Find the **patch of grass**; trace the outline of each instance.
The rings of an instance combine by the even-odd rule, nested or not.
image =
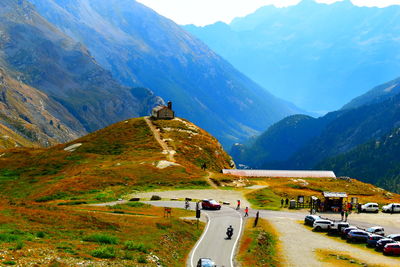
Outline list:
[[[136,208],[151,207],[151,205],[140,202],[128,202],[126,205],[130,207]]]
[[[317,249],[316,252],[317,256],[321,262],[329,263],[335,266],[349,267],[356,266],[366,266],[375,267],[382,266],[380,265],[373,265],[365,263],[364,261],[339,251],[327,250],[321,249]]]
[[[68,196],[68,194],[64,192],[61,192],[51,195],[41,197],[36,199],[35,201],[38,202],[46,202],[54,200],[62,199]]]
[[[0,233],[0,242],[10,243],[13,242],[20,240],[22,238],[18,235],[17,235],[9,233]]]
[[[138,243],[134,241],[126,241],[124,244],[124,249],[134,251],[138,251],[144,253],[148,253],[149,249],[146,245],[142,243]]]
[[[281,205],[280,200],[281,202],[281,197],[275,194],[271,189],[267,188],[262,188],[264,189],[257,190],[250,193],[246,194],[246,197],[251,204],[252,204],[253,208],[260,209],[279,210]]]
[[[2,264],[9,265],[16,265],[16,262],[14,261],[5,261],[1,263],[4,263]]]
[[[142,255],[141,254],[138,258],[138,263],[145,263],[143,264],[147,263],[147,261],[146,257],[145,257]]]
[[[24,246],[24,242],[22,240],[18,240],[14,247],[11,249],[16,250],[21,250]]]
[[[94,234],[83,237],[83,241],[91,242],[95,242],[101,244],[118,244],[118,238],[114,236],[107,234],[99,233],[95,233],[97,234]]]
[[[45,237],[45,233],[42,231],[40,231],[36,233],[36,237],[40,238],[44,238]]]
[[[266,220],[260,219],[257,227],[253,227],[255,218],[250,218],[247,222],[237,258],[243,266],[268,266],[273,267],[282,266],[282,261],[279,249],[278,242],[279,238],[277,233],[270,223],[269,224]]]
[[[93,257],[105,259],[110,259],[115,258],[117,253],[116,254],[116,249],[112,246],[103,246],[94,250],[90,253]]]

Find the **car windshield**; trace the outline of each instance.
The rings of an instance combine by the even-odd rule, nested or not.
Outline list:
[[[205,267],[213,267],[215,266],[214,262],[213,262],[210,260],[203,260],[202,263],[202,265],[200,266]]]
[[[218,204],[218,202],[214,200],[211,200],[209,201],[210,203],[211,204],[215,205]]]

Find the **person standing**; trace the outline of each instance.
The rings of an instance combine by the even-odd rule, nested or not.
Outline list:
[[[283,207],[284,203],[284,199],[281,199],[281,207]]]
[[[357,208],[359,215],[361,212],[361,208],[362,206],[359,202]]]
[[[249,216],[248,213],[249,209],[247,206],[245,209],[245,213],[244,217],[248,217]]]
[[[345,222],[347,222],[347,218],[348,218],[349,213],[346,209],[345,214]]]
[[[240,208],[240,203],[241,205],[240,200],[237,200],[237,205],[236,210],[239,210]]]
[[[345,213],[343,209],[342,208],[341,215],[341,221],[345,220],[344,219],[344,215]]]
[[[394,211],[394,204],[392,204],[391,207],[391,215],[393,215]]]
[[[286,198],[285,203],[286,206],[288,206],[289,202],[289,200],[290,199]]]

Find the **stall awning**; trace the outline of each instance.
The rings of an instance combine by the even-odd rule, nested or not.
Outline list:
[[[323,196],[327,198],[346,198],[348,197],[347,193],[343,192],[323,192]]]

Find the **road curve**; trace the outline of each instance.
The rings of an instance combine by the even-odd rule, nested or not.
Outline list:
[[[235,265],[234,258],[235,254],[243,227],[243,220],[241,214],[232,208],[223,206],[219,211],[202,210],[202,214],[207,216],[207,225],[202,235],[190,253],[187,263],[188,267],[197,267],[197,261],[201,258],[211,258],[218,267],[234,267]],[[178,208],[183,208],[184,204],[183,202],[171,201],[150,201],[146,203],[158,206]],[[226,229],[230,224],[234,229],[234,233],[231,240],[226,240]],[[191,209],[194,209],[195,203],[190,203]]]

